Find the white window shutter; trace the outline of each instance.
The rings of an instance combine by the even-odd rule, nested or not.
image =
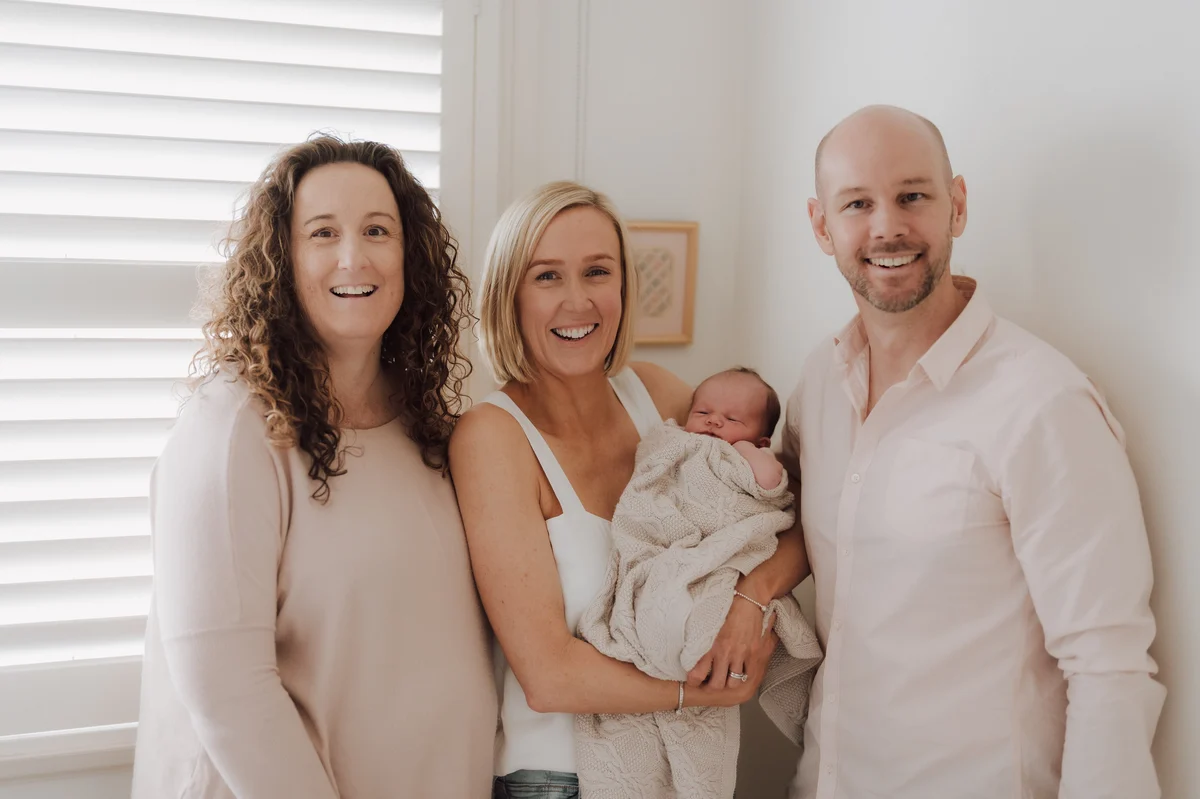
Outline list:
[[[178,410],[181,380],[198,345],[197,321],[191,317],[199,268],[219,262],[216,249],[243,193],[277,151],[318,131],[389,143],[403,150],[410,169],[435,194],[439,184],[442,8],[435,0],[70,0],[0,0],[0,374],[0,778],[20,772],[20,761],[68,753],[117,752],[127,761],[136,719],[144,629],[153,576],[147,510],[148,476]]]

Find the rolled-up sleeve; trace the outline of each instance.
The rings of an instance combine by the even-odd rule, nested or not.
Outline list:
[[[1068,705],[1059,799],[1152,799],[1161,795],[1150,748],[1166,692],[1152,677],[1158,670],[1148,651],[1156,632],[1149,601],[1153,582],[1149,548],[1137,486],[1124,448],[1122,430],[1095,389],[1083,384],[1059,391],[1047,400],[1014,438],[1003,472],[1003,493],[1011,525],[1014,548],[1023,569],[1037,615],[1045,631],[1046,647],[1068,679]]]

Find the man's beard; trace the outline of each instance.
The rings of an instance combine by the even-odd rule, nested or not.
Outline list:
[[[868,275],[869,266],[863,263],[864,256],[856,254],[848,259],[838,255],[836,259],[840,271],[854,290],[872,306],[886,313],[902,313],[913,309],[929,296],[948,268],[954,236],[948,231],[940,254],[935,259],[933,250],[927,247],[914,247],[908,243],[893,245],[886,249],[872,252],[868,257],[886,257],[891,252],[921,252],[922,280],[916,289],[904,295],[883,294],[876,291]]]

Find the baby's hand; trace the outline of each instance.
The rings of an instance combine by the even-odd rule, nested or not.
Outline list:
[[[734,448],[747,460],[752,469],[757,483],[765,489],[773,489],[779,486],[783,478],[783,467],[774,454],[769,448],[759,448],[751,441],[740,441],[733,444]]]

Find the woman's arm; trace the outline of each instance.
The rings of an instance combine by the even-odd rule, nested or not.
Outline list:
[[[635,372],[646,388],[663,420],[673,419],[680,425],[686,423],[691,404],[691,400],[694,389],[670,371],[656,364],[648,362],[632,362],[628,365]]]
[[[540,712],[603,713],[640,713],[675,709],[679,690],[676,682],[656,680],[640,672],[635,666],[603,656],[591,645],[575,637],[567,626],[559,577],[540,503],[540,468],[518,424],[502,410],[483,403],[462,417],[451,439],[450,460],[479,594],[497,638],[531,708]],[[750,680],[724,692],[705,687],[686,689],[684,705],[736,705],[752,697],[765,671],[767,658],[753,662]]]
[[[280,484],[261,419],[251,406],[219,393],[233,390],[218,383],[207,396],[192,398],[155,468],[152,487],[156,614],[170,676],[204,749],[233,794],[243,799],[335,799],[336,795],[291,698],[280,681],[275,653],[276,577],[283,540]]]

